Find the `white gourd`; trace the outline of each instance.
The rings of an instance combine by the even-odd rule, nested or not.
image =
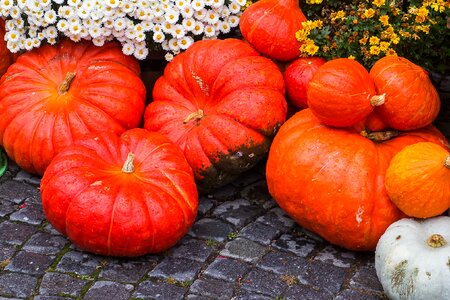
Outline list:
[[[423,220],[409,219],[402,219],[389,226],[378,242],[375,253],[375,266],[378,277],[386,294],[390,299],[409,300],[450,300],[450,217],[440,216]]]

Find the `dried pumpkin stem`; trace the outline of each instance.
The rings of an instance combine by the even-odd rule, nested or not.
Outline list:
[[[428,240],[427,239],[427,243],[430,247],[434,248],[438,248],[446,245],[447,243],[443,236],[439,234],[432,234]]]
[[[68,72],[65,78],[58,88],[58,92],[60,95],[64,95],[65,94],[69,91],[70,87],[70,86],[76,75],[76,73],[74,72]]]
[[[134,154],[130,152],[128,155],[126,160],[122,168],[122,172],[127,173],[133,173],[134,171]]]
[[[383,105],[385,102],[386,94],[381,94],[383,95],[377,95],[372,97],[370,101],[370,104],[375,107]]]
[[[380,142],[392,139],[392,138],[397,136],[400,134],[399,131],[386,131],[374,132],[370,132],[370,133],[364,130],[359,134],[375,142]]]
[[[449,169],[450,169],[450,155],[448,156],[447,156],[444,162],[444,166]]]
[[[185,124],[189,123],[192,120],[200,120],[204,117],[204,113],[202,109],[199,109],[199,110],[188,115],[183,122]]]

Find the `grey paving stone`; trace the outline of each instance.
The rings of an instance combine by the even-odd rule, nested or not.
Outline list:
[[[33,225],[38,225],[42,223],[45,219],[45,216],[42,209],[42,205],[31,202],[27,200],[20,206],[21,208],[17,210],[13,213],[10,216],[10,220],[13,221],[17,221],[27,223]]]
[[[203,296],[193,294],[189,294],[186,298],[188,300],[215,300],[214,298]]]
[[[275,206],[277,204],[273,200],[271,196],[268,192],[267,184],[265,180],[261,180],[254,183],[242,189],[241,194],[242,198],[246,199],[252,203],[264,208],[265,209],[269,209]]]
[[[24,273],[32,275],[43,275],[48,267],[50,266],[52,262],[55,257],[42,254],[24,251],[21,251],[13,257],[10,262],[5,268],[5,270]]]
[[[229,258],[221,256],[218,256],[206,269],[203,273],[204,274],[214,278],[220,279],[232,282],[239,280],[243,275],[247,273],[250,268],[250,265],[242,261]]]
[[[100,257],[92,255],[87,253],[76,251],[69,251],[64,255],[56,266],[56,270],[62,272],[69,272],[78,274],[83,275],[90,275],[96,270],[97,266],[100,266],[101,261]]]
[[[16,203],[20,203],[27,199],[35,201],[38,200],[40,201],[40,195],[39,191],[36,187],[26,184],[13,180],[9,180],[4,182],[0,186],[0,199],[2,199]]]
[[[37,278],[30,275],[25,274],[13,273],[2,272],[0,275],[0,296],[5,297],[9,297],[26,298],[31,296],[37,283]]]
[[[39,289],[39,294],[47,296],[66,296],[79,297],[82,289],[87,283],[86,281],[73,277],[69,275],[55,272],[49,272],[44,275],[41,282]]]
[[[39,232],[35,234],[24,244],[23,249],[27,251],[32,252],[50,255],[52,254],[56,254],[61,251],[61,250],[68,241],[65,237],[61,236],[53,235],[46,233]]]
[[[20,245],[29,239],[37,230],[36,228],[28,224],[20,223],[15,223],[7,221],[3,221],[5,222],[0,223],[0,240],[10,244]]]
[[[249,262],[254,262],[262,257],[268,250],[268,248],[249,240],[242,238],[236,238],[236,239],[226,244],[224,249],[220,253],[221,255],[238,259],[243,260]]]
[[[388,298],[385,294],[381,293],[373,293],[362,291],[350,289],[346,289],[338,294],[334,299],[337,300],[362,300],[360,299],[369,300],[388,300]]]
[[[285,299],[288,300],[330,300],[334,299],[334,295],[327,291],[320,288],[316,288],[305,286],[300,284],[298,285],[289,286],[285,294]]]
[[[238,199],[233,201],[228,201],[216,207],[213,213],[216,216],[238,227],[241,227],[258,216],[264,211],[262,207],[255,205],[250,204],[247,200],[242,199]]]
[[[39,186],[41,181],[41,177],[28,173],[22,170],[20,170],[16,175],[14,178],[14,180],[37,186]]]
[[[269,245],[275,237],[279,235],[280,231],[272,226],[259,222],[252,222],[243,228],[239,233],[238,237],[243,237],[248,239],[265,245]]]
[[[382,292],[383,288],[377,277],[373,261],[367,264],[359,267],[353,275],[350,281],[350,287],[359,289],[363,289]]]
[[[171,250],[171,256],[181,258],[187,258],[201,262],[205,262],[215,250],[215,248],[207,245],[205,241],[193,239],[188,237],[184,237],[179,243],[180,244]]]
[[[355,253],[353,252],[342,249],[338,249],[336,246],[328,245],[318,253],[316,255],[313,260],[318,260],[324,262],[333,264],[334,266],[341,267],[345,268],[350,267],[355,260]]]
[[[111,299],[112,296],[114,300],[125,300],[130,298],[132,290],[134,289],[133,285],[127,284],[123,284],[110,281],[96,281],[93,286],[89,288],[89,289],[83,298],[85,300],[100,300]]]
[[[258,262],[257,266],[263,269],[271,271],[279,274],[292,275],[297,277],[303,273],[306,267],[307,263],[307,259],[295,255],[290,253],[279,251],[273,251],[268,253]]]
[[[99,279],[115,281],[126,283],[132,283],[136,282],[142,278],[148,271],[152,269],[156,266],[158,261],[156,257],[152,256],[146,256],[132,259],[128,258],[118,259],[109,259],[109,263],[103,267],[99,275]]]
[[[231,185],[227,185],[217,189],[208,195],[210,197],[217,200],[223,200],[221,201],[231,200],[235,197],[238,192],[238,189],[235,187]]]
[[[319,287],[331,293],[337,293],[340,289],[345,280],[346,274],[347,269],[335,266],[331,264],[324,263],[320,261],[312,261],[306,266],[304,271],[299,277],[300,283],[306,285],[310,285],[314,286]]]
[[[47,224],[46,226],[45,224],[44,231],[53,235],[61,235],[61,233],[56,230],[51,224]]]
[[[272,244],[273,247],[276,248],[289,251],[301,257],[306,257],[310,254],[316,249],[318,249],[316,242],[308,238],[300,236],[294,236],[290,234],[283,234],[274,242]]]
[[[274,297],[278,297],[282,295],[284,291],[288,286],[286,282],[281,279],[281,275],[276,274],[271,272],[259,269],[255,269],[245,276],[245,278],[241,281],[242,285],[241,287],[242,289],[266,295]]]
[[[283,233],[287,232],[292,229],[295,225],[295,222],[283,211],[279,207],[275,207],[256,220],[260,222],[274,227],[278,230]]]
[[[0,203],[0,217],[5,217],[5,216],[10,214],[17,210],[18,205],[16,203],[8,201],[1,200]]]
[[[175,300],[179,300],[183,299],[184,295],[188,289],[187,287],[182,287],[162,282],[143,281],[135,290],[131,298],[145,299],[149,299],[164,300],[168,299]]]
[[[228,282],[216,279],[205,277],[200,278],[194,281],[190,288],[191,293],[213,298],[215,299],[222,300],[230,299],[233,295],[233,287],[234,287],[233,283]]]
[[[192,281],[204,265],[200,262],[188,259],[167,257],[150,272],[147,274],[151,277],[165,278],[169,278],[174,279],[181,282]]]
[[[33,300],[63,300],[74,299],[70,297],[53,296],[38,295],[34,297]]]
[[[220,242],[225,241],[229,233],[233,232],[234,228],[230,225],[220,220],[208,218],[204,218],[196,222],[192,227],[189,232],[190,235],[196,237],[207,239],[211,239]]]
[[[0,241],[0,262],[9,261],[16,251],[17,251],[16,246],[9,244],[4,243],[6,242]]]
[[[200,196],[202,197],[199,197],[198,209],[198,213],[197,217],[200,218],[204,216],[206,214],[214,207],[215,203],[215,201],[214,200],[204,196]]]
[[[231,299],[234,300],[274,300],[274,297],[266,295],[256,293],[256,292],[241,289],[237,294],[236,296]],[[285,299],[281,298],[279,299],[283,299],[283,300]]]

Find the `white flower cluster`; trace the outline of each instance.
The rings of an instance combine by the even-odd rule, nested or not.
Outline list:
[[[138,59],[145,59],[149,52],[149,45],[159,44],[166,53],[166,58],[169,62],[175,55],[188,48],[197,39],[213,39],[222,33],[228,33],[233,28],[238,26],[243,7],[247,4],[247,0],[70,0],[0,0],[0,17],[6,19],[6,30],[5,39],[8,49],[13,53],[38,47],[44,42],[52,44],[56,43],[58,38],[65,36],[76,42],[85,39],[91,40],[96,46],[102,46],[105,42],[115,39],[121,43],[123,52],[128,55],[133,55]]]

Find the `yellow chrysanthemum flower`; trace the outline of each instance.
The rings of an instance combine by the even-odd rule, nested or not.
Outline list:
[[[385,26],[389,26],[389,16],[387,15],[382,15],[384,16],[380,16],[379,21]]]
[[[367,9],[364,12],[364,16],[367,18],[371,18],[375,16],[375,10],[371,8]]]
[[[385,53],[387,56],[396,56],[397,54],[395,50],[391,48],[390,48],[386,50]]]
[[[371,45],[375,45],[379,44],[380,40],[378,37],[374,36],[372,36],[371,38],[370,36],[369,42]]]
[[[379,46],[381,51],[385,52],[386,51],[387,51],[390,45],[390,43],[388,42],[381,42]]]
[[[355,57],[352,55],[351,55],[347,57],[349,58],[347,59],[353,59],[354,61]]]
[[[373,3],[375,6],[379,7],[385,4],[385,0],[374,0]]]
[[[359,41],[359,42],[361,45],[365,45],[367,43],[368,39],[369,38],[363,37],[365,38],[361,38]]]
[[[380,52],[380,48],[377,46],[371,46],[369,51],[371,55],[378,55]]]

